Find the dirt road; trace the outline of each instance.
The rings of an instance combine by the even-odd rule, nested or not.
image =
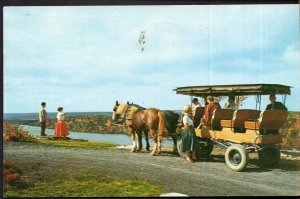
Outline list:
[[[257,166],[257,160],[252,159],[245,172],[234,172],[227,167],[224,160],[224,156],[220,155],[213,155],[211,159],[192,163],[188,163],[181,158],[164,151],[161,156],[152,156],[148,153],[130,153],[128,149],[94,149],[66,148],[49,146],[33,143],[4,143],[4,159],[20,164],[33,163],[37,165],[36,172],[52,173],[55,167],[62,169],[66,166],[66,172],[75,172],[75,168],[80,168],[95,172],[101,173],[108,178],[136,178],[145,179],[162,186],[165,193],[175,192],[185,194],[191,196],[284,196],[299,196],[300,192],[300,161],[282,160],[275,168],[269,169],[262,169]]]

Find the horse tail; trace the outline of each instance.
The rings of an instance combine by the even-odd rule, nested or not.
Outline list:
[[[158,128],[158,135],[164,136],[165,124],[165,120],[164,113],[161,111],[159,111],[158,114],[159,121]]]

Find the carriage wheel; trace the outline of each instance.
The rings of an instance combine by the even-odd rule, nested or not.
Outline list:
[[[243,146],[239,145],[230,145],[226,150],[225,155],[225,159],[226,163],[232,170],[237,171],[241,171],[246,168],[249,158],[249,156],[246,150]]]
[[[198,138],[197,136],[197,142],[198,146],[196,150],[196,154],[198,159],[201,158],[209,156],[213,150],[214,146],[214,142],[211,139],[207,138]]]
[[[178,140],[177,145],[177,149],[179,154],[182,158],[186,158],[186,154],[183,152],[182,151],[182,140],[180,140],[182,139]]]
[[[268,145],[266,146],[265,146],[259,151],[258,152],[259,161],[261,166],[264,167],[271,167],[275,165],[279,162],[280,158],[280,150],[274,145]]]

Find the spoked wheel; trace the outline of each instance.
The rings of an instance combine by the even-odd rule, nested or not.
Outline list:
[[[179,154],[182,158],[186,158],[186,154],[183,152],[182,151],[182,140],[180,140],[182,139],[178,140],[177,145],[177,149]]]
[[[214,144],[212,140],[208,138],[197,138],[197,142],[198,146],[196,152],[197,158],[201,158],[209,156],[213,150],[214,146]]]
[[[225,155],[225,159],[226,163],[232,170],[237,171],[241,171],[246,168],[248,163],[249,157],[248,153],[244,147],[240,145],[230,145],[226,150]]]
[[[271,167],[275,165],[279,162],[280,158],[280,150],[274,145],[266,145],[268,146],[264,146],[259,152],[258,150],[258,154],[260,165],[260,166],[265,167]]]

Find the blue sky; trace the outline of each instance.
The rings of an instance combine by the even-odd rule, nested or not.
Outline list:
[[[300,111],[300,88],[299,11],[299,5],[193,5],[188,6],[111,6],[43,7],[4,7],[4,113],[37,112],[41,101],[46,101],[48,112],[55,112],[58,106],[64,106],[67,111],[111,111],[116,99],[120,102],[130,101],[146,107],[154,107],[162,109],[180,110],[191,99],[187,96],[179,95],[172,91],[175,87],[198,85],[264,83],[282,84],[292,86],[292,94],[287,99],[286,104],[291,111]],[[255,108],[254,96],[244,103],[244,108]],[[145,31],[144,46],[138,43],[141,31]],[[266,95],[263,99],[262,108],[269,102]]]

